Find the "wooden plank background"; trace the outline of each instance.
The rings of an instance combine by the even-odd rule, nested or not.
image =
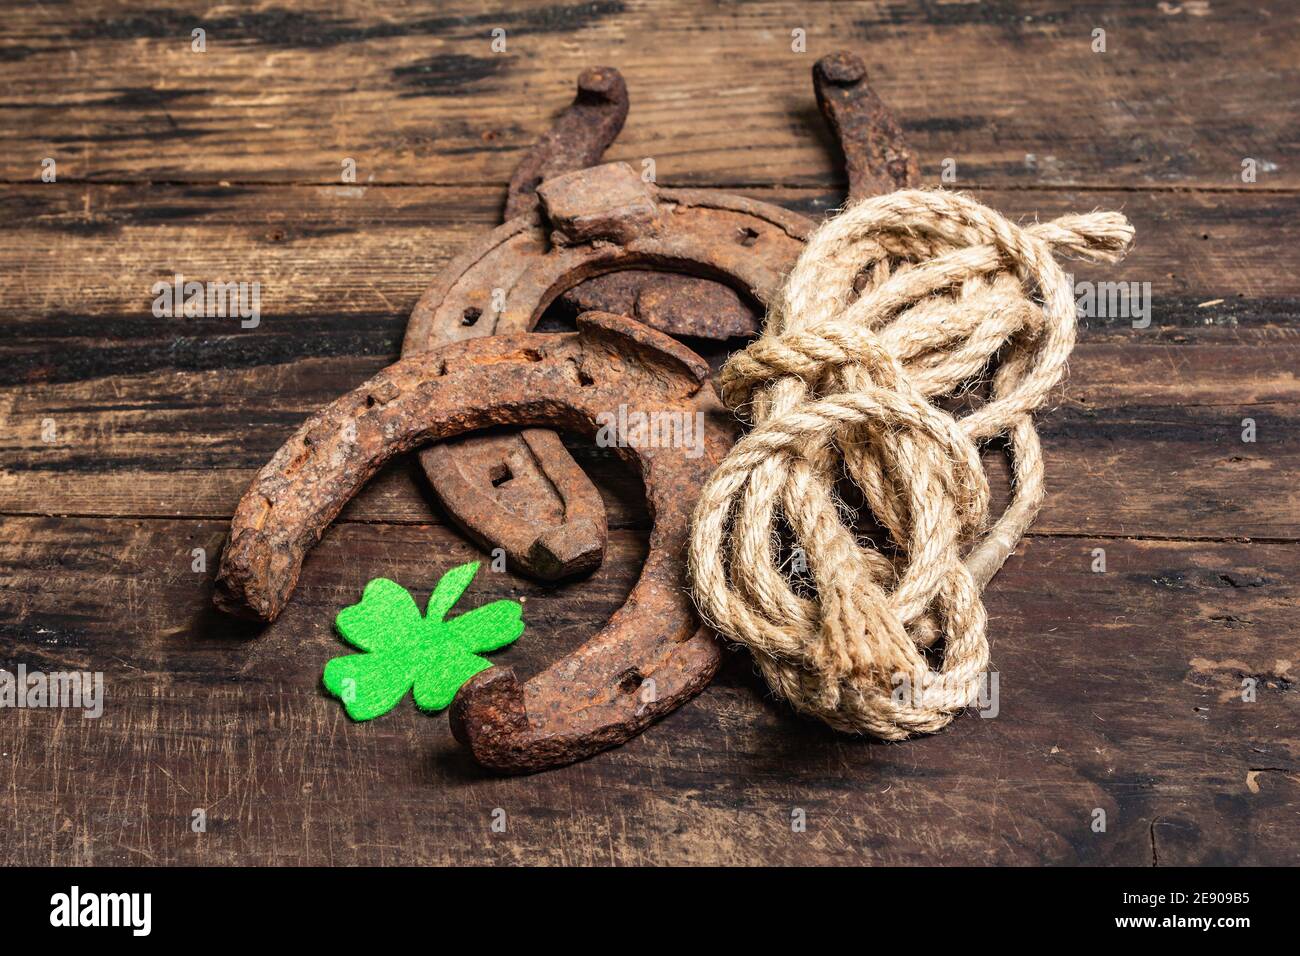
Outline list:
[[[62,710],[0,710],[0,861],[7,863],[1293,863],[1300,848],[1297,572],[1300,568],[1300,279],[1300,37],[1292,4],[1224,2],[671,3],[288,3],[209,7],[92,1],[9,5],[0,18],[0,667],[105,672],[106,709],[98,721]],[[255,471],[308,413],[395,359],[408,312],[442,264],[498,220],[510,169],[566,102],[582,66],[611,63],[627,77],[633,109],[610,158],[655,161],[661,183],[730,188],[819,217],[842,201],[843,177],[813,101],[809,71],[817,55],[844,47],[862,54],[935,184],[944,158],[956,161],[957,185],[1019,218],[1119,207],[1138,227],[1137,249],[1118,269],[1077,268],[1079,278],[1151,282],[1152,327],[1088,318],[1067,382],[1042,420],[1050,498],[1032,533],[986,593],[1002,709],[994,720],[968,714],[941,735],[893,746],[835,735],[770,701],[746,657],[736,653],[711,689],[623,748],[569,768],[518,780],[486,776],[458,749],[444,722],[406,706],[371,724],[352,724],[319,686],[322,664],[341,650],[331,618],[379,574],[404,582],[422,601],[439,573],[475,553],[436,508],[411,460],[394,463],[356,499],[310,557],[289,611],[260,635],[210,610],[211,574],[233,504]],[[498,658],[529,674],[595,632],[627,595],[645,554],[648,520],[638,478],[608,454],[576,439],[572,447],[604,493],[613,528],[607,562],[591,579],[552,588],[506,574],[480,574],[469,601],[524,597],[528,634]],[[175,275],[262,283],[262,323],[152,317],[152,284]],[[207,53],[190,51],[192,28],[207,30]],[[43,158],[56,159],[58,182],[40,182]],[[358,183],[340,181],[342,159],[357,161]],[[806,30],[807,53],[791,52],[791,30]],[[205,574],[190,570],[194,547],[210,556]],[[193,810],[207,811],[207,833],[190,832]],[[495,27],[506,29],[506,52],[489,49]],[[1105,548],[1107,572],[1092,573],[1094,548]],[[1243,679],[1257,680],[1257,700],[1241,701]],[[506,833],[489,829],[495,808],[506,811]],[[1091,51],[1094,29],[1106,30],[1106,53]],[[1256,182],[1242,183],[1242,160],[1255,160]]]

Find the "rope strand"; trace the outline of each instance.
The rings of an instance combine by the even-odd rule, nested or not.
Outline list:
[[[893,739],[939,730],[974,700],[989,660],[982,592],[1036,515],[1044,496],[1042,454],[1031,416],[1063,376],[1075,335],[1074,295],[1053,253],[1114,263],[1129,249],[1134,230],[1119,213],[1099,212],[1021,227],[965,195],[909,189],[864,201],[822,226],[809,241],[767,317],[764,334],[723,366],[722,399],[753,424],[711,477],[694,512],[689,562],[694,597],[704,619],[729,639],[748,646],[773,692],[835,728]],[[1011,504],[988,528],[989,490],[977,443],[1005,435],[1015,471]],[[834,484],[845,475],[856,485],[897,551],[888,555],[859,539],[844,521]],[[785,520],[806,561],[814,598],[801,597],[776,562],[777,515]],[[932,402],[970,386],[997,358],[988,399],[974,412],[957,418]],[[926,650],[943,641],[938,669],[930,665]]]

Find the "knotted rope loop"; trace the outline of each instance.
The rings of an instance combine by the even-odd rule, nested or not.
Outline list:
[[[1031,415],[1061,378],[1076,335],[1073,293],[1054,253],[1115,262],[1128,250],[1134,232],[1122,214],[1100,212],[1021,227],[965,195],[910,189],[862,202],[822,226],[811,238],[768,316],[763,336],[728,361],[720,377],[723,400],[753,424],[709,480],[695,511],[689,558],[693,591],[702,615],[725,636],[748,646],[772,689],[799,709],[841,729],[895,739],[939,729],[974,699],[989,659],[982,591],[1031,523],[1044,497],[1041,452]],[[989,492],[977,442],[1005,435],[1013,463],[1013,500],[991,529],[988,525]],[[855,484],[893,545],[888,553],[857,537],[834,487],[844,475]],[[777,516],[785,520],[809,578],[800,590],[777,563]],[[988,398],[974,411],[959,418],[934,402],[975,384],[992,369]],[[926,654],[942,638],[937,670]]]

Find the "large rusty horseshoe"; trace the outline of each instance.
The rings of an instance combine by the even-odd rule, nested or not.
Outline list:
[[[256,476],[237,506],[218,575],[215,602],[226,612],[271,622],[283,610],[297,581],[305,555],[350,498],[393,456],[427,443],[495,424],[552,426],[596,435],[601,414],[629,408],[695,435],[695,443],[653,447],[633,429],[620,434],[619,452],[639,464],[654,522],[646,565],[627,602],[589,642],[521,685],[510,668],[490,668],[463,686],[453,705],[452,728],[481,764],[508,772],[527,772],[571,762],[626,740],[704,688],[720,665],[722,650],[710,631],[700,625],[687,594],[683,556],[691,507],[705,481],[734,440],[733,419],[722,407],[710,383],[707,363],[671,338],[625,317],[591,312],[580,317],[576,333],[480,337],[406,357],[309,418]]]
[[[761,305],[774,295],[814,225],[807,218],[770,204],[710,191],[655,188],[622,162],[572,172],[543,182],[538,189],[540,209],[502,225],[451,263],[416,305],[408,325],[402,355],[415,355],[453,341],[530,331],[553,299],[589,277],[631,268],[652,268],[701,275],[724,282]],[[503,548],[513,566],[544,579],[556,579],[595,567],[602,557],[605,534],[604,510],[599,498],[585,492],[589,482],[554,433],[535,429],[519,434],[476,436],[432,446],[420,454],[424,470],[447,511],[481,546]]]

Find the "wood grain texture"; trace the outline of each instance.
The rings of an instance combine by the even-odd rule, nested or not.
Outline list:
[[[403,323],[417,299],[449,259],[499,222],[506,189],[413,187],[115,186],[58,183],[0,187],[0,314],[16,327],[2,342],[6,349],[30,337],[71,345],[74,338],[146,341],[152,332],[159,339],[257,340],[250,351],[266,356],[268,335],[303,342],[285,357],[322,353],[335,337],[334,353],[363,348],[395,355]],[[978,190],[979,200],[1025,222],[1094,208],[1119,209],[1134,222],[1138,238],[1131,256],[1113,270],[1078,262],[1078,279],[1151,282],[1156,327],[1179,313],[1181,325],[1292,324],[1294,314],[1278,299],[1300,297],[1300,280],[1283,258],[1300,242],[1300,200],[1295,193],[1193,193]],[[229,322],[155,320],[150,313],[153,282],[172,279],[177,272],[191,279],[260,282],[264,326],[241,337]],[[749,189],[744,194],[821,219],[843,201],[843,192],[796,189]],[[0,382],[49,377],[6,362]],[[118,361],[103,371],[139,371]],[[331,316],[350,319],[332,329],[323,323]],[[1200,303],[1222,298],[1222,305],[1198,310]],[[309,331],[294,322],[316,322]]]
[[[63,176],[76,179],[337,183],[344,158],[356,159],[359,183],[504,183],[522,153],[572,95],[575,76],[588,64],[616,64],[627,76],[633,112],[611,158],[654,158],[663,181],[678,184],[830,185],[843,182],[812,99],[810,70],[817,56],[845,47],[864,53],[884,100],[898,113],[928,182],[937,182],[942,159],[955,159],[960,182],[987,185],[1190,186],[1239,187],[1242,159],[1257,158],[1261,186],[1297,186],[1295,12],[1286,1],[1217,0],[1195,16],[1187,4],[1075,3],[1070,0],[740,4],[681,0],[543,0],[506,4],[466,0],[369,4],[351,0],[215,8],[175,1],[165,6],[99,0],[53,16],[40,4],[5,10],[0,107],[0,175],[21,182],[38,178],[43,157],[57,158]],[[207,53],[191,52],[191,30],[207,30]],[[792,30],[805,30],[807,53],[792,52]],[[506,30],[505,52],[490,48],[493,28]],[[1091,50],[1096,29],[1106,30],[1106,53]]]
[[[898,746],[844,737],[791,715],[767,699],[747,660],[737,654],[710,690],[619,750],[537,777],[504,780],[483,774],[451,739],[444,717],[421,716],[409,703],[371,724],[351,724],[318,684],[323,663],[344,648],[330,630],[331,616],[379,572],[407,581],[422,603],[439,572],[470,556],[469,546],[447,529],[345,524],[332,529],[308,560],[299,589],[283,618],[259,635],[238,633],[208,609],[209,581],[190,570],[190,547],[216,547],[225,529],[220,521],[11,518],[0,521],[1,610],[29,668],[106,670],[105,715],[89,721],[74,711],[13,711],[0,724],[0,818],[7,833],[5,862],[188,863],[848,863],[1063,863],[1294,862],[1294,816],[1300,785],[1294,643],[1288,633],[1296,600],[1297,550],[1286,546],[1046,539],[1029,540],[992,585],[988,597],[1000,691],[996,718],[967,714],[943,734]],[[525,599],[526,635],[496,657],[530,673],[585,638],[621,603],[645,553],[644,534],[616,532],[604,567],[590,581],[553,590],[506,575],[479,575],[466,606],[506,596]],[[207,834],[188,831],[195,808],[208,811]],[[1108,549],[1107,573],[1088,570],[1097,546]],[[1259,681],[1254,704],[1239,699],[1244,677]],[[505,809],[507,833],[490,832],[491,812]],[[1090,830],[1096,807],[1107,812],[1106,833]],[[807,813],[807,832],[790,830],[795,808]]]
[[[0,668],[103,671],[106,710],[94,721],[73,710],[0,710],[0,864],[822,863],[1293,864],[1300,854],[1300,744],[1296,684],[1300,549],[1300,143],[1300,40],[1289,4],[1068,2],[689,3],[666,0],[257,4],[247,9],[97,0],[72,6],[9,5],[0,19],[0,459]],[[1019,218],[1119,207],[1136,223],[1138,246],[1119,268],[1078,267],[1078,279],[1151,283],[1152,326],[1135,330],[1126,316],[1086,316],[1068,380],[1041,419],[1050,495],[1037,524],[986,593],[1000,712],[987,720],[972,711],[937,736],[892,746],[837,735],[772,701],[747,658],[734,653],[713,687],[623,748],[545,775],[507,780],[484,774],[452,740],[444,719],[406,705],[373,723],[352,724],[319,684],[324,661],[345,651],[331,620],[376,575],[402,581],[422,603],[440,572],[477,554],[442,516],[413,460],[395,461],[352,502],[313,552],[284,617],[259,632],[211,610],[211,578],[232,507],[254,473],[307,415],[394,360],[413,303],[450,257],[498,222],[512,166],[567,101],[581,67],[606,62],[622,69],[633,97],[629,122],[609,158],[655,158],[661,183],[728,187],[820,218],[842,201],[844,183],[808,78],[815,57],[839,47],[859,51],[935,185],[943,158],[955,159],[958,186]],[[649,521],[638,477],[609,453],[576,440],[570,446],[603,493],[613,529],[606,563],[589,579],[554,587],[485,571],[464,604],[523,599],[527,634],[493,658],[530,675],[595,632],[627,597],[645,557]],[[237,320],[154,318],[151,287],[175,276],[261,283],[261,324],[241,331]],[[716,366],[738,344],[692,343]],[[1006,496],[1006,464],[989,451],[995,493]],[[59,182],[39,182],[42,157],[58,158]],[[208,30],[208,53],[190,53],[192,27]],[[1239,181],[1244,157],[1260,161],[1257,183]],[[357,159],[358,183],[339,181],[342,158]],[[808,53],[790,52],[791,29],[807,29]],[[507,29],[507,52],[491,54],[489,31]],[[1106,29],[1107,53],[1089,49],[1096,28]],[[195,809],[207,812],[207,833],[190,831]],[[506,833],[489,828],[495,808],[506,811]]]

